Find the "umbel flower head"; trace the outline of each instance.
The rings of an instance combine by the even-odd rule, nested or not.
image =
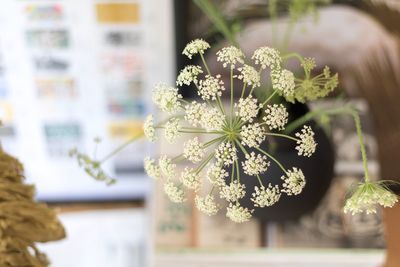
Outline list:
[[[393,207],[398,201],[398,196],[388,189],[384,181],[374,182],[367,181],[369,182],[359,183],[352,193],[350,198],[347,199],[344,209],[344,213],[350,213],[354,215],[358,213],[366,212],[367,214],[376,213],[378,206],[385,207]]]
[[[282,101],[289,102],[314,100],[330,93],[338,84],[338,74],[332,75],[329,68],[325,67],[322,73],[313,75],[316,64],[314,59],[304,58],[294,53],[281,56],[278,50],[264,46],[255,50],[250,60],[245,62],[245,55],[238,47],[232,46],[224,47],[216,53],[217,61],[225,68],[229,69],[230,77],[223,77],[216,73],[211,73],[204,56],[205,51],[211,47],[206,41],[198,39],[187,44],[182,53],[190,59],[197,54],[202,61],[201,66],[190,65],[181,70],[176,80],[176,85],[182,87],[192,85],[199,96],[199,100],[189,102],[182,97],[179,88],[160,83],[155,86],[152,99],[155,105],[162,112],[166,113],[167,118],[160,120],[149,114],[143,123],[143,131],[133,140],[143,135],[150,141],[160,140],[157,134],[161,130],[168,142],[182,144],[182,148],[177,146],[177,151],[184,150],[175,156],[162,155],[157,159],[148,157],[144,158],[144,169],[149,176],[163,183],[165,195],[173,202],[179,203],[186,200],[186,190],[194,190],[196,207],[202,212],[208,215],[215,215],[221,207],[214,201],[218,197],[227,201],[226,216],[234,222],[241,223],[251,219],[254,209],[241,206],[242,199],[248,194],[255,208],[268,207],[278,202],[283,194],[294,197],[302,192],[306,185],[306,177],[300,168],[283,165],[272,153],[266,140],[280,138],[285,138],[293,142],[293,149],[299,156],[310,157],[317,148],[312,127],[305,125],[295,135],[288,135],[284,132],[289,115],[284,102],[277,104],[274,97],[278,93]],[[345,211],[353,214],[365,211],[370,214],[376,212],[376,206],[391,207],[398,201],[397,196],[387,189],[383,183],[371,182],[366,178],[364,183],[360,184],[346,202]],[[71,151],[71,156],[75,157],[80,165],[90,176],[108,183],[115,182],[101,168],[102,163],[122,148],[120,147],[102,160],[96,160],[76,150]],[[268,180],[268,169],[271,164],[276,164],[282,172],[280,184],[271,184]],[[297,75],[285,67],[286,60],[292,57],[299,60],[305,73]],[[250,194],[240,177],[242,173],[249,175],[248,179],[256,178],[259,183]],[[269,74],[271,78],[269,87],[262,85],[261,75]],[[358,134],[361,128],[358,117],[347,110],[354,118]],[[211,187],[210,192],[204,197],[197,195],[199,191],[204,193],[205,186]],[[364,165],[367,173],[365,150],[361,145]],[[183,170],[179,174],[177,164],[185,164]],[[230,99],[229,107],[223,104],[223,99]],[[245,156],[239,158],[238,152]],[[230,80],[228,84],[222,82]]]
[[[179,86],[194,85],[200,98],[195,101],[189,102],[183,99],[178,89],[164,84],[158,84],[153,92],[153,101],[158,108],[170,116],[165,120],[158,123],[151,114],[146,120],[143,129],[146,137],[152,141],[156,140],[156,131],[163,131],[168,142],[182,144],[182,153],[172,157],[162,155],[158,161],[150,158],[145,158],[145,170],[150,177],[164,182],[164,192],[174,202],[181,202],[185,200],[185,190],[193,190],[195,194],[202,191],[207,182],[212,188],[211,192],[203,197],[196,195],[195,199],[196,207],[202,212],[208,215],[215,215],[220,208],[215,201],[216,197],[227,200],[226,216],[235,222],[241,223],[250,220],[254,209],[243,207],[239,203],[247,194],[245,185],[241,182],[240,175],[244,173],[260,181],[251,197],[254,207],[261,208],[273,205],[279,201],[281,194],[294,195],[300,194],[305,185],[305,176],[299,168],[287,170],[268,151],[268,147],[263,142],[270,136],[276,138],[286,138],[293,141],[293,148],[301,156],[310,156],[316,149],[313,130],[307,126],[293,136],[275,132],[284,130],[288,120],[288,112],[283,104],[271,104],[269,99],[262,101],[254,97],[256,90],[260,90],[261,82],[260,76],[263,71],[270,71],[272,78],[272,91],[288,97],[294,94],[296,78],[292,72],[282,67],[283,61],[277,50],[265,47],[256,50],[253,55],[254,65],[244,61],[245,55],[239,48],[232,46],[223,48],[216,53],[217,61],[230,70],[230,79],[224,79],[218,74],[211,74],[202,54],[210,47],[204,40],[194,40],[187,45],[182,53],[190,58],[196,54],[200,54],[203,66],[189,65],[180,72],[175,83]],[[282,183],[273,185],[269,183],[264,187],[263,182],[271,162],[277,164],[282,170]],[[226,90],[223,80],[235,80],[242,84],[240,93],[235,92],[232,81],[229,90]],[[222,100],[225,94],[231,97],[230,109],[223,105]],[[186,165],[179,175],[176,167],[178,163]],[[238,152],[244,153],[244,158],[239,157]]]

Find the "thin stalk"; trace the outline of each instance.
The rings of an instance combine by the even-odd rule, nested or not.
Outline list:
[[[244,154],[246,155],[249,153],[247,151],[243,146],[238,140],[235,140],[235,141]]]
[[[256,150],[260,151],[262,153],[273,160],[281,169],[286,175],[286,170],[283,166],[277,159],[267,152],[261,149],[256,147]]]
[[[260,177],[257,173],[257,178],[259,182],[261,187],[264,187]]]
[[[222,103],[221,99],[219,95],[217,95],[217,103],[221,112],[226,116],[225,110]]]
[[[240,182],[240,176],[239,165],[237,157],[235,160],[235,164],[237,173],[237,180],[239,184]]]
[[[364,170],[365,170],[365,176],[364,178],[365,182],[369,182],[370,178],[369,177],[369,173],[367,157],[366,152],[363,135],[362,132],[360,117],[357,111],[353,110],[350,111],[350,112],[353,117],[355,123],[357,134],[359,141],[362,158]]]
[[[200,56],[204,66],[206,68],[207,74],[211,76],[211,73],[207,64],[202,53],[200,53]]]
[[[212,1],[208,0],[194,0],[194,2],[208,17],[213,23],[218,30],[218,31],[222,33],[226,39],[236,46],[238,46],[235,36],[230,28],[226,22],[226,21],[220,9],[215,6]]]
[[[215,186],[216,185],[213,185],[208,195],[211,195],[213,193]]]
[[[206,148],[211,145],[219,141],[223,141],[221,140],[225,138],[225,136],[220,136],[222,137],[216,138],[214,139],[209,141],[203,145],[203,148]]]
[[[243,86],[241,94],[241,98],[243,98],[245,91],[246,87],[246,83],[243,83]]]
[[[231,104],[230,102],[231,110],[231,114],[233,120],[234,117],[234,112],[233,105],[234,101],[233,99],[234,95],[233,90],[234,92],[233,83],[233,69],[231,66],[230,75],[230,84],[231,100],[230,98]]]
[[[304,63],[304,59],[300,54],[296,53],[288,53],[290,54],[283,55],[282,57],[283,61],[285,59],[293,58],[297,58],[301,63]]]
[[[211,153],[206,160],[204,160],[200,166],[196,169],[196,174],[199,174],[208,163],[213,157],[214,157],[215,153]]]
[[[233,183],[234,176],[235,172],[234,164],[232,164],[231,175],[231,183]]]
[[[268,4],[268,12],[270,16],[271,23],[272,37],[272,46],[275,47],[277,43],[278,39],[277,41],[277,0],[270,0]]]
[[[269,102],[277,93],[277,92],[275,89],[271,95],[270,93],[270,96],[262,103],[262,107],[263,106]]]
[[[101,164],[113,157],[113,156],[117,154],[129,145],[135,141],[139,139],[144,136],[144,132],[142,130],[140,133],[134,136],[125,142],[120,145],[115,149],[112,151],[101,160],[100,159],[99,164]]]
[[[297,142],[298,141],[300,140],[296,138],[285,134],[273,133],[269,132],[265,134],[269,136],[274,136],[286,138]]]
[[[172,162],[178,162],[183,159],[184,159],[184,155],[182,154],[180,154],[171,159]]]

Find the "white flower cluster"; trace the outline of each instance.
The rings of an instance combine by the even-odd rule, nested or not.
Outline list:
[[[226,216],[233,221],[237,223],[241,223],[249,221],[252,216],[253,210],[250,210],[239,205],[238,203],[234,204],[230,203],[227,209],[227,211]]]
[[[237,150],[235,146],[234,146],[229,142],[222,142],[218,147],[215,152],[215,158],[218,164],[222,164],[226,166],[232,165],[237,159]]]
[[[195,101],[192,101],[192,103],[186,106],[185,113],[185,120],[191,124],[192,126],[196,127],[202,123],[202,116],[205,112],[207,110],[207,106],[206,103],[199,103]]]
[[[314,136],[315,135],[313,131],[310,126],[303,126],[303,129],[300,130],[302,131],[295,134],[295,136],[300,139],[298,139],[296,149],[298,151],[298,155],[301,155],[309,157],[315,152],[317,144],[315,141]]]
[[[187,188],[192,189],[196,191],[198,190],[201,184],[200,177],[198,173],[194,170],[191,168],[185,167],[185,168],[181,174],[181,180],[182,184],[186,186]]]
[[[225,90],[223,81],[219,79],[222,76],[218,75],[215,77],[208,75],[207,74],[204,80],[200,80],[198,88],[198,92],[199,96],[201,96],[203,100],[216,100],[218,96],[221,96],[223,91]]]
[[[273,88],[286,98],[291,98],[294,96],[295,82],[294,76],[293,72],[292,72],[288,70],[284,69],[282,70],[272,70],[271,73],[271,80]]]
[[[224,124],[225,120],[225,115],[217,108],[212,107],[208,107],[206,103],[199,103],[195,101],[185,106],[185,115],[184,117],[186,121],[194,127],[201,126],[208,131],[221,130]]]
[[[204,197],[205,198],[198,196],[195,197],[195,203],[197,208],[204,213],[210,216],[215,215],[218,211],[219,210],[218,206],[215,202],[214,197],[210,195],[206,195],[208,196]]]
[[[261,83],[260,82],[260,75],[254,67],[244,64],[243,67],[237,69],[241,72],[240,73],[237,77],[241,80],[247,85],[252,86],[252,88],[259,87],[260,87]]]
[[[222,130],[223,127],[225,122],[225,115],[217,108],[213,107],[205,110],[204,110],[202,115],[201,116],[201,123],[202,127],[208,131],[218,131]]]
[[[175,203],[180,203],[185,201],[186,200],[185,195],[183,190],[177,186],[171,181],[167,181],[164,185],[164,191],[171,201]]]
[[[184,143],[183,148],[183,154],[185,158],[194,163],[198,163],[199,162],[203,159],[205,151],[204,150],[203,145],[199,142],[198,137],[194,137],[194,138],[189,140]]]
[[[251,154],[246,154],[245,159],[246,157],[246,161],[242,162],[243,172],[251,176],[255,176],[263,173],[267,171],[268,167],[270,166],[270,162],[267,161],[267,157],[264,155],[257,154],[257,155],[253,152],[249,153]]]
[[[203,72],[200,66],[188,65],[190,66],[186,66],[179,74],[177,78],[176,84],[179,86],[187,85],[188,87],[192,82],[195,84],[199,83],[197,78],[199,74],[203,73]]]
[[[157,139],[154,125],[154,119],[153,115],[149,114],[146,118],[143,125],[143,130],[144,134],[148,140],[153,142],[154,141]]]
[[[216,53],[217,57],[217,61],[222,62],[223,67],[227,67],[229,65],[231,69],[234,69],[236,64],[239,63],[243,64],[244,62],[244,55],[242,51],[238,48],[233,46],[228,46],[230,47],[225,47],[220,50]]]
[[[281,194],[278,185],[272,186],[270,183],[266,189],[263,185],[260,188],[256,186],[254,191],[256,192],[252,193],[252,197],[251,199],[256,207],[262,207],[260,208],[271,206],[278,202],[281,196]]]
[[[153,101],[162,111],[170,113],[174,113],[178,111],[182,104],[178,101],[182,98],[182,95],[178,93],[178,89],[173,87],[170,87],[162,83],[158,83],[160,84],[157,84],[153,92]]]
[[[225,185],[225,180],[229,175],[227,171],[219,166],[215,164],[213,164],[208,168],[207,173],[207,178],[211,184],[219,187]]]
[[[171,144],[173,144],[178,137],[180,136],[180,132],[179,132],[181,128],[179,124],[180,120],[177,118],[171,118],[170,121],[169,119],[165,125],[165,137],[167,141]]]
[[[187,44],[182,53],[182,54],[187,56],[190,59],[192,59],[192,56],[196,54],[204,54],[204,51],[211,47],[210,46],[206,41],[205,41],[201,39],[197,39],[192,41],[188,44]]]
[[[255,64],[260,65],[262,69],[266,69],[268,67],[272,69],[279,69],[282,61],[278,50],[268,47],[261,47],[257,49],[256,49],[252,57],[255,61]]]
[[[150,158],[151,157],[145,157],[144,160],[144,168],[148,176],[154,179],[159,179],[161,176],[160,167],[157,165],[156,164],[155,160]]]
[[[242,184],[237,181],[235,181],[222,187],[221,186],[220,197],[228,201],[229,202],[235,202],[239,200],[245,196],[245,185]]]
[[[301,169],[300,169],[293,167],[293,170],[288,170],[285,175],[280,178],[284,181],[283,185],[283,189],[281,191],[287,194],[288,195],[297,195],[301,193],[306,184],[305,177]]]
[[[360,184],[353,194],[346,202],[344,209],[344,213],[350,213],[354,215],[365,211],[367,214],[376,213],[377,211],[376,209],[378,205],[386,208],[389,207],[393,207],[398,201],[398,196],[391,191],[386,188],[378,182],[368,182]]]
[[[257,103],[257,99],[252,97],[250,94],[247,98],[240,98],[238,102],[239,103],[235,103],[235,107],[239,110],[235,114],[240,117],[243,121],[248,122],[253,122],[253,119],[258,116],[257,115],[260,108],[263,106]]]
[[[266,134],[265,129],[258,123],[253,123],[255,124],[244,125],[242,128],[240,133],[241,137],[241,143],[245,146],[247,146],[251,148],[258,148],[263,141],[265,140]]]
[[[171,158],[170,158],[165,155],[164,155],[159,158],[159,166],[162,174],[166,176],[167,178],[171,178],[175,176],[175,174],[176,164],[173,163]]]
[[[270,130],[284,130],[286,124],[287,124],[289,115],[285,107],[281,104],[274,104],[272,105],[267,105],[265,110],[265,114],[266,114],[263,118],[263,119],[268,126]]]

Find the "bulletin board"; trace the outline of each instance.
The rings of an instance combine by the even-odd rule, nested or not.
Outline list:
[[[173,5],[171,0],[153,0],[98,1],[90,0],[3,0],[0,12],[0,117],[4,124],[0,131],[0,138],[3,148],[20,159],[25,166],[27,179],[36,185],[39,199],[49,201],[71,201],[143,198],[150,190],[150,184],[143,171],[142,162],[145,153],[151,152],[151,148],[143,142],[133,144],[105,164],[105,171],[119,180],[114,186],[107,186],[88,177],[67,154],[72,147],[90,153],[95,153],[100,158],[136,133],[141,127],[141,121],[152,109],[150,101],[152,87],[159,81],[172,82],[175,68],[174,59]],[[96,150],[93,139],[99,137],[103,140]]]

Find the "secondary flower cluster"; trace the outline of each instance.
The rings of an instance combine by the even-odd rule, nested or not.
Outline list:
[[[256,50],[251,58],[254,63],[254,67],[245,60],[245,54],[238,48],[233,46],[225,47],[217,52],[217,61],[230,71],[230,83],[227,87],[221,76],[210,72],[203,55],[210,45],[202,40],[194,40],[185,47],[183,54],[191,58],[197,54],[201,56],[203,66],[191,65],[185,67],[179,74],[176,81],[177,86],[194,85],[201,100],[189,102],[183,99],[177,88],[158,83],[153,92],[153,101],[160,110],[171,115],[164,121],[156,123],[152,114],[145,119],[143,132],[150,141],[156,141],[156,131],[162,131],[166,140],[172,144],[180,138],[198,133],[198,136],[190,138],[183,143],[182,153],[175,157],[161,156],[158,160],[148,157],[143,161],[147,174],[155,179],[164,180],[164,191],[173,203],[186,201],[186,190],[194,190],[196,207],[205,214],[214,215],[222,208],[216,198],[227,200],[226,216],[235,222],[241,223],[250,220],[254,209],[241,206],[240,200],[247,194],[251,194],[254,207],[265,207],[273,205],[278,202],[282,194],[296,195],[301,193],[306,183],[305,177],[301,169],[295,167],[288,169],[269,153],[265,142],[268,137],[290,139],[299,155],[309,157],[315,152],[316,146],[313,129],[306,125],[292,137],[278,132],[284,130],[288,120],[288,113],[284,105],[269,103],[275,93],[292,98],[295,88],[295,75],[290,71],[282,67],[284,61],[277,50],[267,47],[262,47]],[[264,101],[260,101],[252,95],[254,91],[261,86],[261,74],[264,70],[270,72],[273,89],[270,96]],[[264,175],[273,161],[282,171],[282,184],[271,185]],[[241,183],[240,176],[242,172],[257,179],[260,184],[252,190]],[[224,93],[229,94],[231,101],[229,107],[223,105],[222,98]],[[178,175],[177,164],[184,163],[186,167]],[[241,91],[234,90],[234,84],[242,83]],[[207,194],[203,195],[204,188],[212,188]],[[238,155],[240,151],[245,156],[242,160]]]

